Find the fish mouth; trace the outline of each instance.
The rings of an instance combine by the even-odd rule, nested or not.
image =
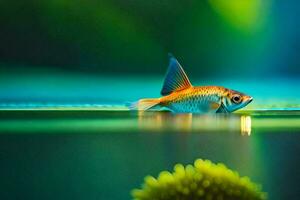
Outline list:
[[[253,101],[253,97],[250,97],[247,101],[246,105],[247,105]]]
[[[246,99],[240,106],[240,107],[237,108],[232,111],[233,112],[237,110],[241,109],[245,107],[254,100],[252,99],[254,98],[250,97]]]
[[[246,106],[253,101],[253,97],[249,97],[245,102],[244,100],[244,103],[242,107],[245,107]]]

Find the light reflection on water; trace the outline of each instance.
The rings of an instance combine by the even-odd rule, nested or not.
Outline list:
[[[189,132],[218,132],[222,131],[227,132],[240,132],[241,135],[245,135],[250,136],[251,132],[251,116],[247,115],[224,115],[220,114],[210,115],[198,115],[189,113],[187,114],[175,114],[160,112],[138,112],[138,123],[140,130],[151,131],[172,131],[188,133]]]
[[[251,111],[227,114],[212,114],[208,115],[190,114],[174,114],[167,112],[132,112],[125,110],[110,110],[76,109],[55,109],[33,110],[2,110],[0,113],[0,134],[5,133],[62,133],[83,133],[87,132],[92,133],[146,133],[151,132],[170,133],[174,132],[191,133],[209,133],[213,132],[222,133],[238,133],[243,136],[248,136],[259,133],[266,132],[278,132],[286,130],[300,132],[300,111],[281,111],[277,110],[263,111]]]
[[[241,116],[241,135],[246,135],[250,136],[251,134],[251,117],[249,116]]]

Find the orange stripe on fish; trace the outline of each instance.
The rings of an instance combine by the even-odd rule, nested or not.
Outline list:
[[[249,96],[237,91],[229,89],[219,86],[194,86],[192,85],[182,67],[176,59],[172,56],[170,56],[169,66],[167,71],[161,92],[162,97],[154,99],[142,99],[130,105],[129,108],[133,110],[141,110],[143,111],[150,110],[167,109],[173,112],[178,113],[223,113],[232,112],[239,109],[244,107],[252,101],[252,97]]]

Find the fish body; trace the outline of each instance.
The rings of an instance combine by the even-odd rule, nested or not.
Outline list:
[[[188,88],[180,91],[173,92],[169,95],[161,97],[159,106],[160,105],[170,109],[172,111],[184,113],[187,112],[197,113],[214,112],[218,109],[222,98],[223,93],[226,92],[224,88],[215,86],[202,86],[194,87],[192,86]]]
[[[154,99],[142,99],[137,102],[132,104],[130,108],[134,110],[156,110],[162,108],[164,108],[176,113],[227,113],[232,112],[246,106],[252,101],[252,97],[251,97],[240,92],[223,87],[219,86],[193,86],[190,82],[186,74],[181,66],[177,60],[171,55],[169,65],[163,87],[161,91],[162,97]]]

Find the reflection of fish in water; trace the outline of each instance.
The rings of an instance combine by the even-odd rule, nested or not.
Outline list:
[[[165,78],[163,87],[161,91],[162,97],[154,99],[142,99],[130,105],[130,109],[135,110],[154,110],[162,108],[166,108],[173,112],[182,113],[225,113],[232,112],[239,109],[244,107],[252,101],[252,97],[239,92],[222,87],[218,86],[192,86],[187,76],[177,60],[171,55],[167,73]]]

